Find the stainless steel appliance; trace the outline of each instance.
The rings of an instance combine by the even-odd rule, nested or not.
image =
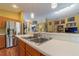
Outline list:
[[[20,31],[21,27],[21,24],[19,22],[11,21],[10,20],[6,22],[6,48],[12,47],[17,44],[16,40],[17,42],[17,39],[15,39],[15,35],[19,35],[21,30]]]
[[[15,32],[14,28],[15,30],[15,26],[14,21],[7,21],[6,24],[6,47],[8,48],[13,46],[14,33]]]

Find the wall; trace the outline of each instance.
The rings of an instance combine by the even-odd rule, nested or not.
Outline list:
[[[48,27],[48,31],[51,32],[56,32],[54,22],[56,20],[51,20],[53,19],[49,20],[49,18],[47,23]],[[75,21],[78,28],[78,33],[79,31],[79,15],[75,15],[77,16],[73,16],[75,17]],[[64,28],[66,28],[67,21],[68,17],[64,18],[65,21]],[[51,23],[52,21],[52,25],[50,26],[48,25],[50,21]],[[42,25],[40,24],[39,24],[40,26]],[[54,29],[54,30],[51,29],[55,28]],[[60,18],[59,20],[61,20]],[[44,23],[43,21],[42,23]],[[40,28],[39,27],[39,29],[40,29]]]
[[[20,14],[20,19],[19,19],[21,22],[21,34],[23,34],[23,27],[24,17],[24,13],[22,11],[18,14]]]
[[[75,18],[76,24],[78,28],[78,33],[79,31],[79,16],[75,16]]]
[[[18,20],[22,20],[20,18],[20,14],[19,13],[11,12],[3,10],[0,10],[0,16],[6,17],[11,19]]]

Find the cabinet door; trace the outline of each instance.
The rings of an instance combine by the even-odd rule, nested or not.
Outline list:
[[[0,52],[0,56],[6,56],[6,49],[1,49]]]
[[[49,21],[47,25],[49,26],[47,26],[48,28],[48,32],[53,32],[53,22],[51,21]]]
[[[5,24],[6,24],[5,18],[2,18],[2,28],[5,28]]]
[[[18,43],[19,47],[19,50],[18,48],[19,52],[20,57],[21,56],[25,56],[26,51],[24,50],[26,50],[25,47],[25,43],[23,41],[19,40],[18,41],[19,45]]]
[[[18,40],[18,51],[17,49],[19,56],[45,56],[30,46],[26,43],[19,39]]]
[[[27,54],[27,50],[31,56],[45,56],[39,52],[27,44],[26,45],[26,52]]]
[[[0,35],[0,48],[5,48],[5,35]]]
[[[2,17],[0,17],[0,29],[2,26]]]
[[[0,17],[0,28],[4,28],[5,26],[6,21],[4,17]]]

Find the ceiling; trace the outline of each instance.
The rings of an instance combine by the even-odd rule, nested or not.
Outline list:
[[[12,4],[14,3],[0,3],[0,9],[9,11],[13,12],[17,12],[17,13],[21,11],[23,11],[26,19],[29,19],[30,17],[30,13],[33,12],[35,16],[35,18],[46,18],[44,17],[53,18],[60,18],[61,16],[64,17],[68,15],[68,16],[74,14],[72,15],[76,14],[79,9],[78,7],[79,5],[78,3],[75,7],[75,9],[71,9],[70,11],[70,8],[68,12],[68,10],[59,14],[53,14],[56,12],[63,9],[68,7],[72,5],[74,3],[58,3],[58,4],[57,8],[53,9],[51,7],[51,3],[15,3],[19,8],[16,9],[12,8]],[[73,11],[74,11],[74,12],[73,13]],[[75,13],[75,11],[76,11],[76,12]],[[64,14],[63,15],[63,13],[64,13]]]

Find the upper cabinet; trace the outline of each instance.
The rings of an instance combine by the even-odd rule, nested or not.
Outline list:
[[[4,17],[0,17],[0,28],[5,28],[5,25],[6,21]]]

